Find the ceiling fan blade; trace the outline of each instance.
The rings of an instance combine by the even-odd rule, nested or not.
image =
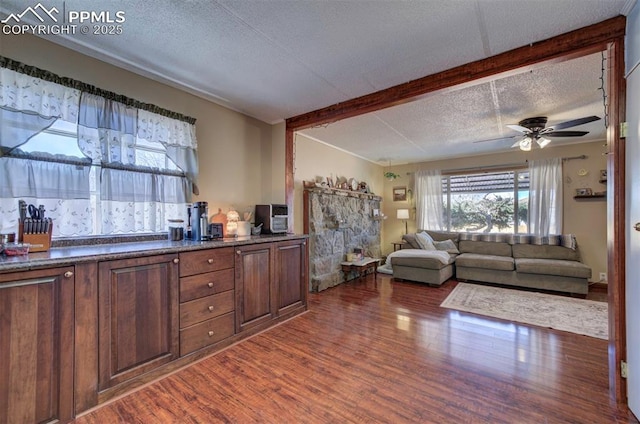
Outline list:
[[[525,127],[518,125],[514,124],[510,124],[505,126],[519,132],[524,133],[530,133],[531,131],[531,130]]]
[[[561,123],[548,127],[547,128],[553,131],[560,130],[584,124],[602,119],[597,116],[589,116]]]
[[[516,135],[512,136],[500,137],[496,138],[488,139],[474,141],[471,143],[481,143],[493,141],[502,140],[512,139],[516,137],[518,135]]]
[[[522,140],[519,140],[515,142],[511,147],[512,148],[519,147],[521,143]]]
[[[545,133],[544,136],[547,137],[574,137],[583,136],[589,133],[590,132],[584,131],[551,131],[553,132]]]

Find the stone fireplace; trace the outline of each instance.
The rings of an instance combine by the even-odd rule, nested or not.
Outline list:
[[[381,222],[380,217],[374,217],[374,209],[380,210],[381,197],[370,194],[338,189],[312,188],[304,190],[304,202],[305,232],[309,234],[309,257],[310,291],[317,292],[342,283],[344,279],[340,264],[346,260],[346,254],[353,252],[354,248],[361,248],[367,257],[381,258],[380,240]]]

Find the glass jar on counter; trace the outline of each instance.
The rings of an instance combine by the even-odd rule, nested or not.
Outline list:
[[[183,240],[184,236],[184,221],[181,219],[168,219],[168,241],[179,241]]]

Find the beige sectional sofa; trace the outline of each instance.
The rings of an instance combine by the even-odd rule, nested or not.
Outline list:
[[[391,260],[394,278],[418,281],[437,286],[442,284],[454,275],[459,280],[485,282],[585,295],[588,291],[588,280],[591,276],[591,269],[581,262],[579,251],[573,235],[553,236],[543,238],[527,235],[460,233],[426,232],[435,240],[451,239],[456,245],[460,254],[450,253],[451,261],[445,265],[438,261],[419,258],[405,258],[395,257]],[[408,234],[405,239],[411,247],[416,247]]]

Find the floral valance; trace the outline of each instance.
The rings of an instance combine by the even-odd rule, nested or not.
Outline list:
[[[71,78],[59,76],[51,72],[13,60],[4,56],[0,56],[0,68],[10,69],[18,73],[55,83],[65,87],[92,94],[124,104],[128,106],[147,111],[170,118],[186,122],[190,124],[195,124],[196,119],[179,113],[168,110],[152,104],[146,103],[112,92],[82,82]]]

